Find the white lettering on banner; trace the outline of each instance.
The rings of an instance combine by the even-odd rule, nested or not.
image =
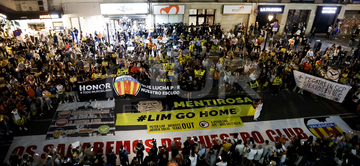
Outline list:
[[[337,7],[323,7],[322,9],[322,13],[332,14],[336,13],[337,9]]]
[[[284,120],[265,121],[253,123],[252,122],[244,123],[244,126],[240,127],[217,129],[201,130],[189,131],[166,133],[148,134],[146,130],[124,131],[116,131],[116,136],[112,135],[100,137],[88,137],[62,138],[60,142],[57,140],[45,140],[45,135],[15,137],[11,145],[4,161],[8,162],[9,157],[14,150],[19,156],[26,154],[33,155],[37,153],[43,160],[47,157],[46,153],[54,146],[62,156],[65,156],[70,144],[77,141],[81,140],[82,147],[81,152],[83,148],[90,144],[95,152],[99,149],[103,154],[107,153],[109,149],[113,149],[117,155],[117,153],[121,145],[130,153],[130,158],[134,157],[135,153],[134,149],[139,139],[144,140],[145,151],[148,152],[152,146],[152,138],[156,139],[158,145],[166,144],[166,147],[169,147],[172,141],[184,141],[188,138],[195,137],[204,144],[206,149],[212,147],[213,139],[222,139],[233,138],[234,134],[237,134],[239,139],[243,139],[243,143],[252,136],[257,144],[263,144],[267,140],[274,142],[278,140],[283,134],[288,142],[291,136],[298,135],[304,140],[310,137],[309,136],[317,134],[310,131],[307,126],[311,126],[314,128],[325,127],[321,124],[330,123],[334,123],[340,130],[339,132],[352,130],[339,116],[330,116],[324,121],[317,120],[316,118],[311,118],[305,123],[305,119],[301,118]],[[319,123],[319,127],[315,125]]]
[[[282,8],[276,7],[270,7],[272,8],[268,7],[261,7],[260,10],[260,12],[282,12]]]
[[[342,103],[347,94],[351,88],[351,86],[349,86],[337,83],[321,78],[297,71],[294,70],[294,78],[297,86],[302,89],[310,92],[316,95],[332,100],[337,102]]]
[[[105,83],[105,84],[89,85],[80,85],[79,87],[79,91],[92,91],[96,90],[94,91],[98,90],[111,89],[111,87],[110,83]]]
[[[147,85],[141,84],[141,92],[142,92],[155,95],[179,95],[180,93],[180,87],[178,84],[176,87],[172,86],[157,86]]]

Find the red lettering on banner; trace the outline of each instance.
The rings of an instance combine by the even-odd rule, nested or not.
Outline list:
[[[37,146],[35,145],[31,145],[26,148],[26,153],[32,156],[36,153],[32,150],[36,150],[37,148]]]
[[[245,142],[246,142],[249,137],[250,139],[250,134],[246,132],[240,132],[240,135],[244,143]]]
[[[252,130],[251,135],[254,139],[254,141],[260,144],[264,143],[264,140],[261,134],[259,134],[261,133],[257,131],[253,131]]]
[[[272,130],[266,130],[266,132],[265,132],[269,138],[271,140],[269,141],[275,142],[275,140],[274,136],[276,136],[276,133]]]
[[[104,147],[104,143],[102,142],[94,142],[94,145],[93,150],[96,154],[98,150],[101,150],[102,153],[104,153],[103,149]]]
[[[199,141],[200,139],[201,144],[205,144],[205,148],[207,148],[207,149],[212,147],[212,145],[210,139],[208,135],[204,135],[204,136],[199,136]],[[205,136],[205,140],[204,139]]]
[[[116,146],[115,150],[116,148],[116,154],[119,150],[120,152],[120,146],[123,145],[124,149],[126,149],[131,155],[132,151],[130,150],[131,148],[130,143],[129,139],[128,141],[124,141],[124,144],[123,141],[116,141]]]
[[[308,139],[309,138],[305,132],[304,134],[304,131],[300,128],[293,128],[293,130],[294,130],[296,134],[301,136],[301,139]]]
[[[221,140],[225,140],[225,143],[226,141],[229,136],[228,134],[220,134],[220,138]]]
[[[133,146],[132,151],[135,155],[136,154],[135,150],[135,146],[136,147],[139,140],[134,140],[132,144],[133,145],[132,148]]]
[[[283,128],[283,130],[288,138],[290,139],[291,137],[292,136],[286,128]]]
[[[290,128],[286,129],[288,130],[291,136],[296,135],[294,131]]]
[[[152,147],[152,139],[149,139],[145,140],[145,146],[149,148],[145,148],[145,151],[148,152],[149,152],[149,151]]]
[[[58,155],[59,154],[62,156],[66,155],[65,154],[65,144],[58,144],[57,149],[58,151]]]
[[[114,150],[114,146],[113,148],[114,141],[109,141],[107,142],[106,143],[106,147],[105,154],[107,154],[109,149],[110,149]],[[115,154],[116,154],[116,153],[115,152]]]
[[[25,147],[21,146],[19,146],[13,149],[15,150],[12,151],[15,151],[17,155],[22,156],[25,149]]]
[[[161,144],[162,146],[165,142],[166,146],[167,147],[170,147],[171,144],[171,139],[167,138],[162,138],[161,140]],[[172,149],[168,148],[168,151],[172,151],[170,150]]]
[[[43,152],[44,152],[41,156],[42,159],[45,159],[47,154],[48,154],[52,147],[54,147],[54,145],[52,144],[48,144],[43,147]]]
[[[279,129],[275,129],[275,130],[277,133],[279,138],[283,135]],[[285,140],[288,141],[288,140],[285,136]],[[278,141],[277,139],[276,141]]]

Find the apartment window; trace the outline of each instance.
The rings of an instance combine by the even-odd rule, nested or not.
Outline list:
[[[189,12],[189,25],[193,24],[196,25],[200,25],[204,23],[205,22],[209,24],[209,26],[213,25],[215,20],[215,9],[190,9]]]

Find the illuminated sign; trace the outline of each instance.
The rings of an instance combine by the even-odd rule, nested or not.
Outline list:
[[[337,10],[337,7],[323,7],[322,9],[322,13],[329,14],[335,14]]]
[[[282,12],[282,8],[273,8],[263,7],[265,8],[260,8],[260,12]]]
[[[259,12],[266,13],[283,13],[284,9],[284,6],[268,6],[260,5],[258,6]]]
[[[105,4],[100,4],[100,8],[101,14],[106,15],[125,14],[147,14],[149,10],[148,9],[148,4],[146,3],[103,3]]]
[[[46,15],[39,15],[39,18],[42,19],[54,19],[59,18],[59,15],[57,14],[50,14],[52,15],[48,14]]]

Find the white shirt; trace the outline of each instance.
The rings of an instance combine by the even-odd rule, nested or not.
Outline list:
[[[56,88],[59,94],[60,94],[64,93],[62,92],[63,90],[63,86],[62,85],[58,85],[57,87],[56,85]]]
[[[238,146],[237,144],[235,148],[238,150],[240,156],[241,155],[243,154],[244,145],[242,144],[238,144]]]
[[[191,163],[190,166],[196,166],[197,162],[197,155],[195,152],[194,157],[189,156],[191,157],[189,157]]]
[[[252,81],[255,81],[256,79],[256,75],[253,73],[251,73],[249,77]]]
[[[225,162],[221,163],[223,162],[219,162],[215,164],[218,166],[227,166],[227,162]]]
[[[250,153],[249,151],[247,159],[249,160],[253,160],[256,154],[257,154],[257,150],[254,149],[250,149]]]

